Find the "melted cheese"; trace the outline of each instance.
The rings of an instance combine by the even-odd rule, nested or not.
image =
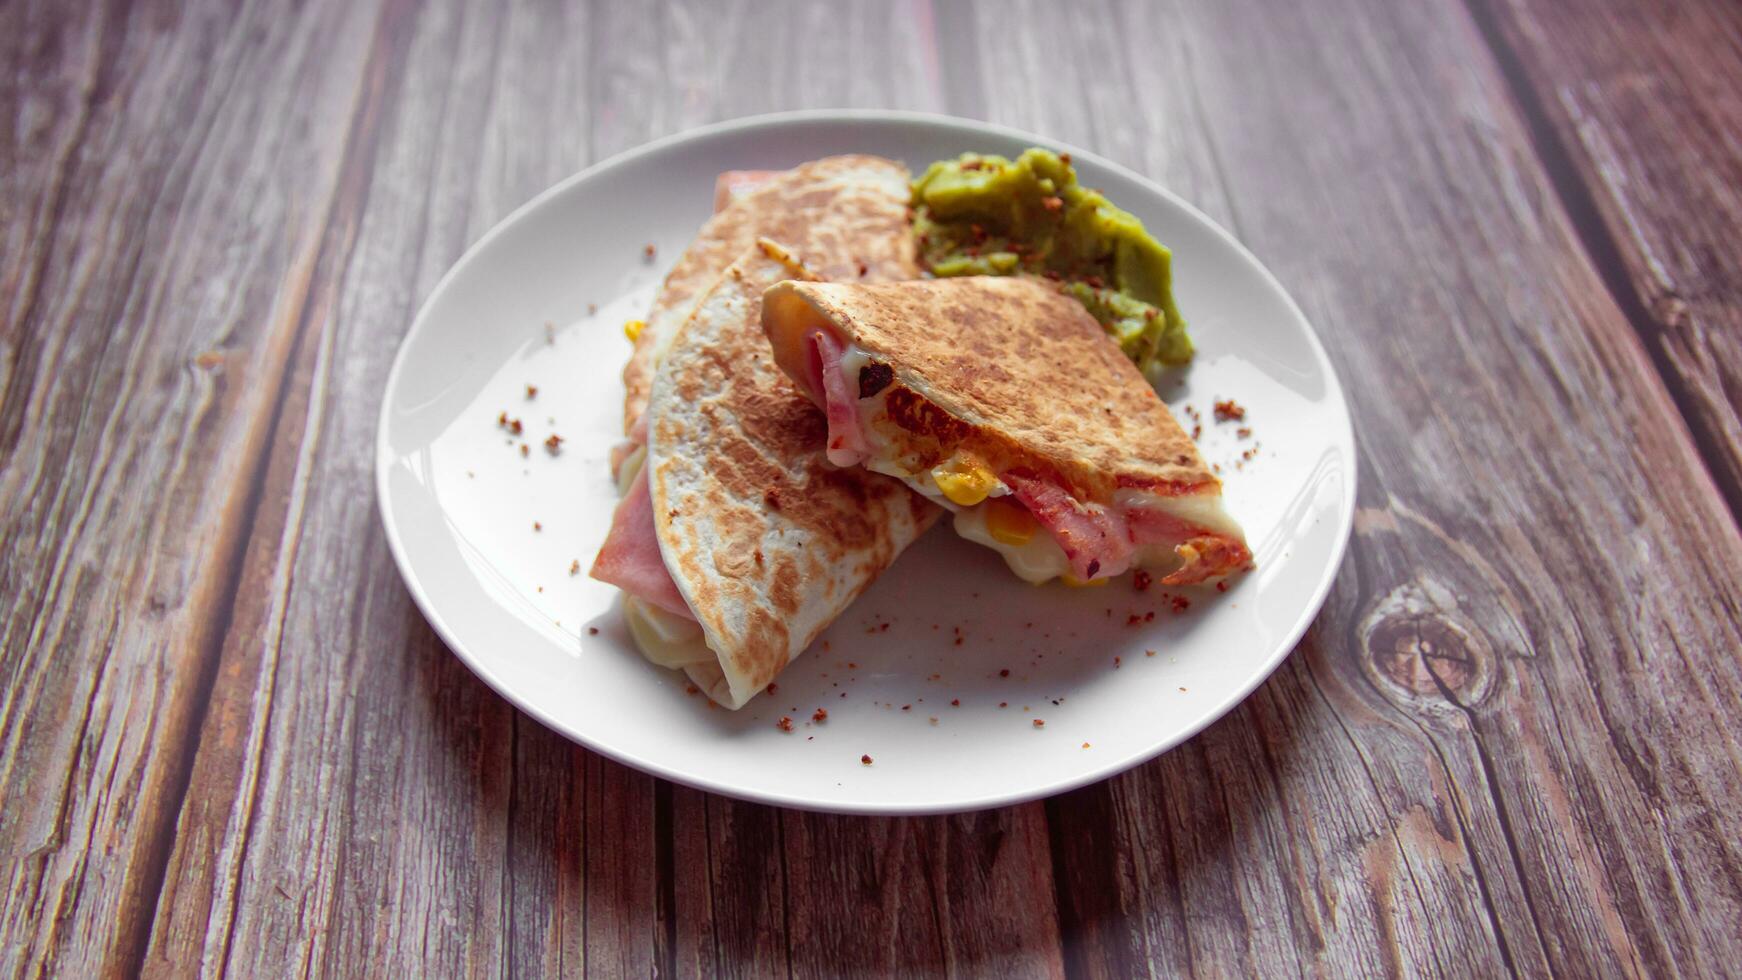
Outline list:
[[[718,662],[715,654],[707,647],[702,629],[697,623],[629,596],[625,596],[625,616],[630,633],[645,658],[659,666],[674,669],[681,669],[700,664]]]
[[[1026,543],[1018,545],[1002,541],[993,535],[987,525],[985,506],[977,506],[958,510],[953,520],[954,528],[960,536],[999,552],[1012,572],[1019,577],[1033,584],[1040,584],[1067,573],[1070,567],[1063,551],[1049,533],[1035,533]]]

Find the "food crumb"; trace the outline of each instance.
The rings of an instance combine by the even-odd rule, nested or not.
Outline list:
[[[547,345],[554,346],[555,336],[555,324],[547,320],[544,324],[544,328]]]
[[[1213,407],[1216,421],[1239,421],[1245,418],[1246,410],[1232,399],[1214,401]]]
[[[861,755],[861,763],[865,766],[869,766],[873,764],[873,758],[868,754]]]
[[[650,261],[654,259],[657,252],[656,247],[653,243],[649,243],[644,246],[643,255],[645,260]]]
[[[1156,656],[1156,651],[1152,650],[1146,650],[1145,652],[1146,656],[1151,658]]]
[[[1122,663],[1122,658],[1119,656],[1115,656],[1113,659],[1113,666],[1117,669],[1121,667]]]
[[[572,576],[578,574],[580,566],[577,558],[571,562],[569,569],[569,574]]]
[[[937,726],[939,724],[939,720],[937,716],[930,716],[929,719],[929,724],[933,726]]]
[[[588,631],[589,635],[598,635],[600,631],[597,627],[588,627]]]
[[[1032,722],[1033,727],[1038,729],[1040,728],[1044,728],[1045,724],[1044,720],[1035,717]]]
[[[1008,702],[999,702],[998,706],[1000,709],[1008,707]]]
[[[593,315],[597,313],[598,307],[596,303],[587,303],[587,309],[588,315]]]
[[[826,709],[819,707],[813,712],[812,721],[817,723],[821,723],[826,721],[828,717],[828,713]]]
[[[904,704],[900,710],[906,711],[911,710],[912,704]]]
[[[533,524],[533,530],[536,532],[540,532],[542,529],[542,523],[535,521]]]
[[[999,676],[1002,678],[1008,678],[1011,672],[1007,669],[1001,669],[999,672]]]
[[[543,443],[548,452],[553,456],[559,454],[561,445],[564,440],[560,435],[553,433],[543,441]]]
[[[529,447],[523,443],[519,447],[519,452],[523,457],[527,457],[529,454]]]
[[[782,716],[776,723],[776,727],[783,732],[789,732],[793,731],[793,724],[792,719],[788,716]]]
[[[1181,692],[1186,692],[1187,688],[1183,686],[1182,686],[1177,689]]]
[[[1226,592],[1229,586],[1227,582],[1225,580],[1216,582],[1216,588],[1218,592]]]
[[[1250,437],[1252,433],[1252,428],[1243,426],[1237,429],[1236,432],[1237,437],[1243,439]]]
[[[951,705],[955,707],[959,707],[961,702],[959,698],[951,700]]]
[[[1147,591],[1152,583],[1153,579],[1150,573],[1143,569],[1137,569],[1133,576],[1133,586],[1136,591],[1141,592]]]
[[[1190,600],[1184,596],[1175,595],[1171,597],[1171,603],[1172,611],[1177,614],[1185,612],[1190,607]]]
[[[766,693],[772,695],[778,691],[778,685],[771,681],[765,688]]]
[[[529,400],[535,399],[538,393],[538,387],[529,383],[525,386],[526,392],[526,398]]]

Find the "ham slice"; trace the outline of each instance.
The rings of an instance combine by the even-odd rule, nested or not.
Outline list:
[[[838,467],[856,466],[870,456],[870,448],[861,425],[854,392],[840,368],[844,349],[836,337],[826,330],[815,330],[809,336],[811,354],[809,360],[813,400],[820,400],[825,404],[828,428],[826,454],[829,462]]]
[[[691,620],[695,618],[674,582],[664,562],[658,543],[647,473],[644,466],[614,511],[611,529],[589,573],[591,577],[622,589],[625,593]]]
[[[1060,546],[1071,566],[1072,574],[1082,580],[1120,575],[1130,567],[1134,552],[1130,530],[1121,515],[1099,504],[1084,504],[1054,482],[1019,470],[1001,474],[1002,480]]]

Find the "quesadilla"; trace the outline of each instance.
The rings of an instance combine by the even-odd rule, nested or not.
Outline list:
[[[645,409],[658,362],[703,295],[729,264],[765,236],[794,251],[814,273],[831,281],[909,279],[918,274],[908,211],[909,173],[900,163],[868,155],[845,155],[816,160],[784,172],[736,171],[721,175],[715,190],[719,207],[669,273],[634,341],[635,347],[622,375],[625,383],[624,430],[635,443],[645,442],[637,424]],[[620,474],[621,453],[612,463]]]
[[[777,281],[809,277],[791,253],[764,239],[746,250],[705,293],[660,360],[645,409],[648,442],[645,454],[626,463],[627,491],[590,575],[623,589],[630,631],[649,660],[684,671],[702,691],[722,706],[739,708],[756,695],[872,582],[942,512],[895,480],[868,471],[835,469],[826,459],[824,417],[773,363],[760,324],[762,294]],[[860,242],[869,251],[899,254],[889,243]]]
[[[1081,585],[1137,567],[1164,570],[1166,584],[1183,585],[1214,579],[1251,564],[1242,531],[1222,506],[1221,484],[1150,384],[1081,304],[1052,285],[1028,277],[967,277],[882,284],[783,282],[764,295],[762,323],[780,367],[827,414],[829,461],[893,476],[952,511],[959,534],[1000,551],[1016,575],[1038,583],[1058,576]]]

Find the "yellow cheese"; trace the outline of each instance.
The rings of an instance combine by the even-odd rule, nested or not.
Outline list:
[[[985,500],[998,481],[990,469],[975,461],[958,458],[933,469],[931,475],[940,492],[950,501],[964,507],[971,507]]]
[[[627,321],[624,325],[624,332],[627,338],[632,341],[636,340],[641,332],[645,328],[645,324],[644,320],[635,319]]]
[[[994,539],[1005,544],[1020,546],[1027,544],[1034,537],[1039,524],[1026,508],[1005,498],[994,498],[986,502],[986,528]]]

